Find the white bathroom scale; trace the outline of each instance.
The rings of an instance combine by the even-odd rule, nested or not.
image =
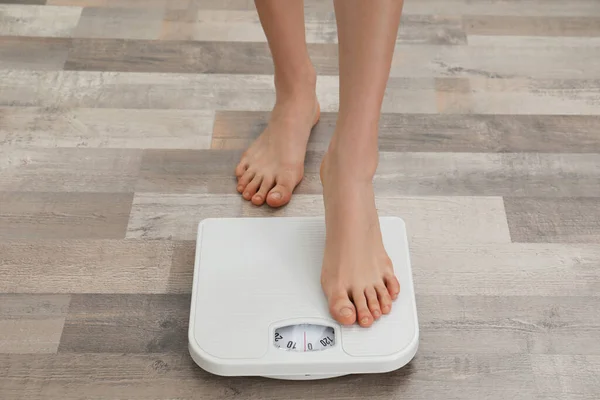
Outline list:
[[[353,374],[390,372],[407,364],[417,352],[419,337],[417,313],[406,229],[402,218],[380,217],[384,245],[392,261],[401,286],[400,294],[393,303],[391,313],[383,316],[366,329],[358,325],[342,326],[331,317],[320,283],[320,275],[325,239],[325,226],[323,217],[295,218],[227,218],[205,219],[199,223],[196,250],[188,338],[191,357],[204,370],[220,376],[258,376],[281,379],[321,379]]]

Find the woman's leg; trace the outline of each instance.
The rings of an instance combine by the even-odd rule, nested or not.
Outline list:
[[[274,63],[274,76],[276,92],[276,101],[267,127],[243,155],[235,171],[238,181],[237,189],[244,198],[259,206],[265,202],[271,206],[278,207],[288,203],[294,189],[303,177],[305,156],[308,139],[312,128],[319,118],[319,106],[315,94],[316,74],[309,57],[305,40],[304,11],[303,0],[284,1],[278,0],[255,0],[256,8],[270,48]]]
[[[358,321],[361,326],[369,326],[378,318],[391,310],[392,302],[399,293],[400,286],[393,272],[393,266],[383,246],[372,182],[378,163],[378,125],[384,93],[389,73],[403,4],[403,0],[382,0],[372,1],[350,0],[334,0],[338,28],[340,71],[340,103],[336,129],[321,167],[321,178],[323,182],[326,223],[326,244],[322,270],[322,286],[329,300],[330,312],[335,319],[344,324],[351,324]]]

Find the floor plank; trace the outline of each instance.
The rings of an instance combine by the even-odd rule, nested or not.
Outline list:
[[[64,38],[51,38],[23,37],[5,36],[0,38],[0,69],[47,70],[61,70],[67,58],[70,43],[68,39]]]
[[[89,8],[84,8],[77,26],[74,30],[72,36],[78,38],[109,38],[132,39],[157,39],[161,28],[164,15],[164,10],[160,8],[145,8],[129,9],[121,8],[117,9],[111,8],[99,8],[91,7]]]
[[[274,70],[270,51],[266,42],[224,42],[173,40],[168,41],[119,39],[74,39],[65,66],[65,70],[109,71],[189,73],[230,74],[273,74]],[[311,59],[316,71],[321,75],[332,75],[338,73],[337,52],[337,44],[310,44],[308,48]]]
[[[0,146],[53,148],[57,147],[134,149],[147,148],[167,148],[202,149],[210,147],[214,116],[214,112],[201,110],[155,110],[75,108],[0,107]]]
[[[13,366],[4,376],[0,375],[0,394],[4,397],[25,397],[29,399],[71,399],[80,398],[83,391],[88,398],[123,397],[130,399],[162,399],[175,397],[179,399],[213,398],[227,400],[242,397],[250,397],[271,400],[283,397],[297,400],[306,398],[308,392],[313,399],[329,399],[333,396],[346,399],[358,399],[366,397],[381,399],[462,399],[466,397],[493,399],[530,399],[535,392],[529,357],[522,355],[442,355],[436,354],[418,355],[413,365],[397,372],[384,375],[363,375],[316,381],[288,381],[258,378],[238,378],[234,380],[207,374],[194,365],[187,355],[140,354],[127,356],[118,354],[72,354],[64,353],[50,356],[0,355],[0,362]]]
[[[188,341],[187,333],[190,299],[189,295],[153,295],[134,294],[128,295],[106,294],[95,295],[73,295],[66,320],[59,348],[59,352],[102,353],[173,353],[186,354]]]
[[[0,271],[5,278],[0,283],[0,293],[143,293],[191,292],[190,280],[174,286],[170,284],[170,272],[175,243],[164,241],[111,240],[107,239],[86,240],[76,237],[63,240],[51,238],[36,241],[10,240],[4,243],[0,242],[0,250],[3,255],[0,265]],[[180,263],[176,263],[177,270],[183,269]]]
[[[505,198],[505,202],[512,240],[516,242],[549,242],[600,243],[600,199],[596,197],[588,198],[564,198],[560,199],[538,198],[511,198]]]
[[[197,12],[196,17],[180,13],[166,13],[166,22],[167,26],[160,38],[165,40],[233,41],[242,42],[266,42],[266,37],[260,23],[256,10],[203,10]],[[433,44],[454,45],[467,44],[461,17],[436,15],[416,15],[404,14],[397,38],[397,43],[408,44]],[[337,43],[337,29],[335,15],[330,12],[309,11],[305,12],[306,43]]]
[[[537,296],[532,293],[521,296],[485,296],[417,295],[420,329],[420,351],[430,353],[478,353],[488,354],[493,346],[493,352],[508,354],[545,354],[600,355],[600,347],[596,339],[600,333],[600,319],[595,311],[599,297],[595,296]]]
[[[128,193],[132,192],[136,181],[141,160],[141,151],[133,149],[101,149],[57,148],[53,149],[39,148],[14,148],[0,154],[0,163],[2,170],[0,177],[0,191],[11,191],[26,192],[30,191],[45,192],[93,192]]]
[[[596,244],[567,245],[563,244],[550,244],[486,243],[463,240],[441,242],[429,237],[418,237],[411,240],[411,254],[415,286],[418,293],[439,295],[546,296],[597,296],[600,289],[600,250]],[[413,224],[412,232],[420,226]]]
[[[597,398],[599,393],[598,388],[600,384],[600,357],[596,355],[592,355],[588,356],[584,355],[573,356],[563,355],[533,355],[531,361],[535,377],[535,381],[538,388],[542,394],[558,394],[565,399],[590,399]]]
[[[165,74],[151,73],[68,71],[39,72],[8,70],[0,70],[0,106],[28,106],[65,108],[76,107],[88,108],[157,109],[189,109],[218,110],[227,109],[253,111],[271,111],[275,100],[272,76],[264,75]],[[432,78],[390,78],[382,108],[383,112],[436,113],[435,88]],[[334,76],[320,76],[318,80],[317,93],[323,111],[338,111],[338,78]]]
[[[0,4],[0,35],[5,36],[26,36],[49,37],[70,37],[77,25],[82,11],[81,7],[64,7],[25,5],[4,5]]]
[[[400,195],[415,196],[433,195],[438,196],[538,196],[553,197],[600,196],[600,154],[494,153],[380,152],[378,169],[373,181],[378,196]],[[236,193],[236,180],[233,172],[240,158],[241,150],[156,150],[144,154],[137,191],[176,193],[208,193],[229,194]],[[304,178],[295,190],[297,194],[322,194],[322,186],[319,175],[319,169],[324,152],[309,152],[306,157]],[[208,163],[213,165],[209,170]]]
[[[265,207],[259,208],[250,204],[238,195],[228,195],[137,193],[134,199],[127,235],[128,238],[155,239],[195,240],[197,225],[201,219],[212,217],[238,217],[297,216],[323,216],[322,196],[296,195],[286,207],[274,210]],[[401,216],[408,224],[410,237],[414,239],[427,239],[433,242],[504,243],[509,241],[508,232],[501,199],[493,197],[482,198],[460,197],[378,197],[377,202],[380,214]]]
[[[520,16],[486,16],[463,16],[464,28],[467,34],[482,35],[489,35],[538,36],[561,36],[565,37],[574,36],[600,36],[600,17],[542,17]]]
[[[469,115],[413,114],[382,114],[379,129],[379,151],[416,152],[474,152],[503,153],[507,152],[574,153],[600,153],[600,141],[597,136],[600,125],[600,116],[568,115]],[[218,111],[215,116],[211,148],[245,150],[266,127],[270,112]],[[337,121],[337,113],[322,113],[319,121],[313,130],[307,148],[312,151],[323,151],[327,149]]]
[[[133,195],[126,193],[67,193],[37,192],[0,192],[0,240],[41,239],[116,239],[123,238],[126,230]],[[19,283],[10,281],[6,283],[12,286]]]
[[[53,353],[57,351],[70,300],[70,295],[36,295],[26,294],[22,295],[0,294],[0,336],[0,353],[8,354]],[[0,264],[4,264],[4,259]]]

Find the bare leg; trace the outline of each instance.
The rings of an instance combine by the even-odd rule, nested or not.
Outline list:
[[[257,205],[261,205],[265,202],[274,208],[289,203],[293,191],[303,177],[306,148],[311,129],[319,118],[319,106],[315,94],[316,74],[309,57],[305,40],[304,11],[303,0],[286,1],[276,0],[256,0],[255,4],[273,57],[275,77],[276,101],[267,127],[243,155],[235,171],[238,181],[237,189],[245,199]]]
[[[322,270],[322,286],[329,300],[330,312],[335,319],[344,324],[351,324],[358,321],[361,326],[369,326],[383,314],[389,313],[393,301],[399,293],[400,285],[393,272],[393,266],[383,246],[372,182],[378,163],[378,126],[381,106],[388,77],[403,4],[403,0],[382,0],[374,1],[334,0],[338,28],[340,67],[340,105],[336,129],[321,167],[327,231],[325,252]]]

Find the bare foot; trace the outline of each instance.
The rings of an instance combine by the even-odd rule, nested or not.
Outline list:
[[[293,191],[303,178],[306,149],[312,127],[318,122],[320,111],[314,88],[307,84],[304,89],[278,100],[271,114],[270,120],[266,128],[250,147],[245,152],[235,170],[238,181],[237,189],[243,196],[247,200],[258,206],[266,203],[272,207],[281,207],[290,201]]]
[[[400,285],[394,274],[392,263],[385,250],[383,245],[375,202],[372,181],[375,168],[366,167],[350,155],[337,156],[331,149],[325,157],[321,167],[321,178],[324,190],[325,215],[326,219],[326,244],[321,276],[321,283],[329,304],[330,313],[340,324],[349,325],[358,321],[360,326],[368,327],[383,314],[388,314],[392,307],[392,301],[396,299],[400,290]]]

